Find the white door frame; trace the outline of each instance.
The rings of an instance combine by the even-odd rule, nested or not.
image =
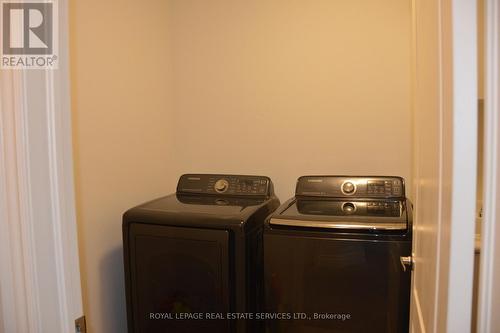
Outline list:
[[[0,332],[10,333],[75,332],[75,319],[83,315],[81,292],[74,197],[68,51],[68,0],[57,0],[59,25],[59,70],[0,70],[0,97],[0,259]]]
[[[485,131],[484,142],[484,179],[482,236],[478,306],[478,332],[500,332],[500,319],[498,315],[500,311],[500,208],[498,200],[500,200],[500,110],[500,6],[499,0],[486,0],[485,13],[486,24],[485,29],[486,34],[485,39],[485,106],[484,127]]]
[[[413,332],[445,333],[469,332],[471,323],[473,272],[475,204],[476,200],[477,84],[476,28],[477,30],[476,0],[414,0],[415,96],[414,122],[415,128],[414,195],[415,205],[413,251],[415,263],[412,286],[411,327]]]
[[[477,110],[478,100],[477,70],[478,66],[477,55],[477,0],[451,0],[451,14],[445,20],[451,20],[451,30],[452,44],[451,57],[453,62],[452,71],[452,96],[453,123],[445,126],[452,126],[453,149],[452,154],[452,164],[451,195],[451,218],[450,225],[445,227],[450,227],[449,239],[444,240],[443,245],[449,244],[449,267],[447,283],[441,283],[440,288],[446,288],[447,297],[446,328],[448,333],[461,332],[469,332],[471,326],[475,228],[476,206],[478,114]]]

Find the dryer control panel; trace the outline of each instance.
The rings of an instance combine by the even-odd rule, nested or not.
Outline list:
[[[263,176],[229,175],[217,174],[185,174],[180,177],[177,187],[177,193],[188,193],[206,195],[206,194],[217,195],[250,196],[268,196],[272,194],[272,188],[270,178]]]
[[[405,198],[404,180],[402,177],[388,176],[303,176],[298,179],[296,189],[296,196],[303,196],[320,197],[353,198]]]

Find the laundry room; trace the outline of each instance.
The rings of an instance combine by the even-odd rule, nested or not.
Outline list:
[[[152,0],[140,1],[44,0],[42,5],[2,0],[3,38],[0,69],[0,190],[0,272],[0,333],[64,332],[91,333],[222,332],[232,333],[339,332],[494,332],[495,295],[495,243],[495,216],[497,131],[498,79],[485,68],[497,68],[498,46],[491,36],[500,36],[495,0]],[[47,64],[33,69],[10,60],[37,52],[28,42],[35,38],[53,53],[54,68]]]
[[[406,193],[411,194],[412,142],[411,84],[412,44],[412,1],[379,0],[375,1],[181,1],[117,2],[73,2],[70,7],[70,39],[73,121],[77,201],[84,294],[88,314],[98,331],[115,332],[124,330],[125,312],[122,260],[121,213],[134,205],[174,191],[177,180],[184,173],[252,174],[270,176],[281,202],[292,196],[298,176],[315,174],[378,175],[394,175],[406,178]]]

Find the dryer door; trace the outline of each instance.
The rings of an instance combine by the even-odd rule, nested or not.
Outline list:
[[[229,235],[228,230],[214,230],[131,223],[129,235],[129,265],[126,273],[130,279],[128,289],[129,295],[129,318],[133,323],[128,325],[133,328],[135,333],[176,332],[229,332],[228,321],[198,319],[195,314],[218,313],[229,313],[229,264],[228,257]]]

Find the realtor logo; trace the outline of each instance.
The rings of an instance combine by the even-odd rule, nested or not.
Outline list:
[[[1,68],[32,68],[36,69],[45,68],[57,68],[58,31],[57,27],[57,3],[53,0],[45,0],[9,1],[1,0],[1,7],[2,30],[1,35],[2,37]]]

